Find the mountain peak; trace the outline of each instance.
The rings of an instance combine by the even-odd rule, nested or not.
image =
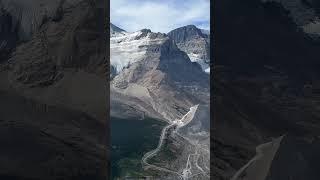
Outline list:
[[[182,51],[186,52],[192,62],[197,62],[202,68],[205,72],[209,73],[210,71],[209,65],[210,59],[210,43],[209,34],[203,30],[198,28],[194,25],[188,25],[175,29],[168,33],[168,35],[177,45]]]
[[[143,29],[139,31],[142,31],[140,32],[147,33],[151,33],[151,30],[149,29]]]
[[[191,25],[187,25],[184,27],[194,29],[199,29],[196,25],[190,24]]]
[[[111,23],[110,24],[110,34],[120,34],[118,33],[123,34],[125,31],[126,33],[126,31],[118,27]]]
[[[194,25],[187,25],[173,30],[168,33],[169,37],[175,37],[173,38],[177,43],[185,41],[189,39],[197,38],[201,38],[205,37],[205,34],[202,33],[201,29],[198,28]]]
[[[195,25],[191,24],[189,25],[187,25],[180,28],[185,28],[198,29]]]
[[[200,30],[200,29],[196,27],[197,26],[190,24],[192,25],[188,25],[177,28],[171,31],[180,30],[191,30],[196,31]]]

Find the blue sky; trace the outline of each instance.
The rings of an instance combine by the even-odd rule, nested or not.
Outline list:
[[[210,0],[110,0],[111,9],[110,7],[111,22],[115,25],[127,31],[131,32],[143,29],[144,28],[150,29],[154,32],[161,32],[166,33],[176,28],[187,25],[192,24],[196,25],[200,28],[210,30]]]

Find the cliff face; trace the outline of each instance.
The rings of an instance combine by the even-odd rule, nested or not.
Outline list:
[[[203,30],[200,29],[193,25],[189,25],[187,26],[181,27],[176,29],[169,32],[168,35],[177,45],[182,51],[186,52],[189,57],[191,61],[196,62],[201,65],[202,69],[209,74],[210,70],[210,35]]]
[[[1,57],[5,57],[0,61],[1,123],[0,129],[2,137],[0,141],[4,148],[0,151],[1,165],[0,177],[9,177],[23,179],[107,179],[107,133],[106,129],[107,105],[107,62],[105,57],[106,47],[106,32],[104,28],[105,14],[103,13],[104,3],[81,0],[51,1],[47,0],[29,1],[16,0],[12,1],[1,0],[0,4],[1,8],[1,35],[0,40],[2,44]]]

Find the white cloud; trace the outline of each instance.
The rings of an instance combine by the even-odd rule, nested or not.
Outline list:
[[[146,28],[150,29],[155,32],[162,32],[166,33],[173,29],[186,25],[193,24],[198,25],[202,28],[209,29],[210,13],[210,0],[142,0],[111,0],[111,22],[120,27],[128,31],[136,31],[141,29]]]

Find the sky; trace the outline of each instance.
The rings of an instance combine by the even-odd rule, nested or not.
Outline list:
[[[143,29],[150,29],[154,32],[159,32],[166,33],[176,28],[191,24],[195,25],[199,28],[209,30],[210,28],[210,0],[111,0],[110,3],[110,13],[111,23],[129,32],[137,31]]]

